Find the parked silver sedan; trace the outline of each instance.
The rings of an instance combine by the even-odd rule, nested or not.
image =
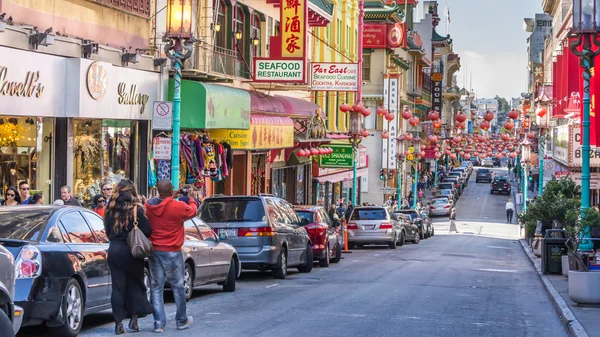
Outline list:
[[[371,244],[384,244],[388,245],[390,249],[396,249],[397,245],[403,245],[406,235],[396,216],[385,207],[371,206],[369,207],[355,207],[351,215],[347,226],[348,232],[348,242],[351,247],[358,245]]]
[[[452,204],[450,200],[446,197],[440,197],[432,200],[429,206],[429,212],[430,216],[439,216],[441,215],[445,216],[449,216],[451,212],[452,208]]]

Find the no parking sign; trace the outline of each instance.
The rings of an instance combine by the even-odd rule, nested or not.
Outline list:
[[[155,101],[153,105],[152,130],[163,130],[165,131],[172,130],[172,122],[173,118],[172,111],[172,102],[159,101]]]

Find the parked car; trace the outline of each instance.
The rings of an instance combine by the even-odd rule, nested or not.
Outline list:
[[[490,193],[492,194],[497,193],[501,193],[505,194],[510,195],[511,189],[511,185],[509,180],[508,177],[504,176],[495,176],[490,185]]]
[[[433,190],[433,194],[436,195],[436,192],[440,190],[447,189],[452,190],[453,194],[453,198],[457,200],[460,195],[460,190],[456,188],[454,184],[451,182],[440,182],[437,187]]]
[[[397,214],[403,214],[409,217],[412,224],[416,225],[419,231],[419,237],[422,241],[422,239],[426,239],[430,236],[432,229],[431,224],[427,224],[417,210],[413,209],[406,210],[399,210],[394,212]]]
[[[347,226],[348,234],[348,243],[351,248],[368,244],[384,244],[388,245],[390,249],[395,249],[398,245],[402,246],[407,238],[407,234],[403,229],[396,216],[386,207],[370,206],[366,207],[354,207]]]
[[[328,267],[330,262],[337,263],[341,260],[342,248],[342,241],[339,232],[339,226],[335,226],[324,208],[320,206],[294,206],[297,215],[302,219],[306,219],[306,223],[305,227],[312,242],[313,258],[319,261],[320,267]]]
[[[449,199],[451,200],[449,201],[454,201],[454,199],[452,190],[446,189],[442,190],[438,190],[434,195],[435,198],[440,197],[445,197]]]
[[[404,230],[406,237],[406,241],[409,241],[417,245],[421,240],[419,227],[412,222],[410,215],[394,212],[394,213]]]
[[[459,177],[451,176],[447,176],[444,180],[443,182],[449,182],[453,183],[456,189],[460,191],[461,195],[464,188],[464,187]]]
[[[4,242],[0,242],[0,336],[14,337],[21,325],[23,314],[23,309],[17,306],[15,306],[13,300],[15,288],[15,261],[13,256],[7,249],[3,247]]]
[[[494,167],[494,164],[492,158],[488,157],[484,159],[483,158],[481,165],[481,166],[486,167]]]
[[[307,273],[311,272],[313,265],[313,259],[312,242],[306,229],[290,203],[282,199],[270,196],[214,196],[203,200],[200,211],[200,218],[218,233],[226,233],[228,237],[226,242],[235,247],[243,269],[251,269],[264,271],[271,270],[274,277],[280,279],[285,279],[289,267],[296,267],[300,272]]]
[[[218,235],[205,223],[200,218],[196,217],[184,223],[185,233],[184,245],[182,249],[185,263],[184,278],[184,283],[186,300],[191,299],[194,288],[203,285],[216,283],[223,286],[223,291],[227,292],[231,292],[235,291],[236,281],[241,272],[241,264],[237,253],[234,247],[225,242],[228,237],[226,232],[222,232]]]
[[[479,159],[477,157],[473,156],[468,160],[472,163],[473,166],[479,166],[480,164]]]
[[[500,167],[502,166],[501,161],[499,158],[493,158],[493,166],[496,167]]]
[[[454,172],[450,172],[447,176],[446,179],[454,177],[458,178],[459,183],[463,189],[467,186],[468,182],[467,177],[463,174],[464,173],[452,171]]]
[[[481,168],[477,171],[476,176],[476,183],[479,183],[480,181],[487,182],[491,182],[492,180],[492,174],[490,170],[489,169]]]
[[[447,198],[433,198],[429,206],[429,214],[432,216],[437,216],[441,215],[446,216],[450,216],[452,205],[451,201]]]

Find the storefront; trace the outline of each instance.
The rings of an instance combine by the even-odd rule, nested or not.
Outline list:
[[[150,122],[152,115],[152,103],[160,99],[161,77],[160,73],[113,66],[112,64],[83,59],[68,59],[67,63],[68,79],[68,92],[75,93],[67,96],[66,115],[69,119],[68,151],[73,154],[67,161],[67,171],[72,179],[69,183],[76,197],[86,203],[90,202],[94,195],[101,193],[101,185],[106,182],[115,183],[124,178],[130,179],[135,183],[142,194],[147,194],[148,143]]]
[[[247,154],[254,144],[263,143],[261,129],[250,129],[250,95],[244,90],[219,85],[183,80],[181,88],[181,110],[180,185],[191,184],[200,191],[202,196],[206,197],[214,194],[237,195],[249,195],[251,157]],[[157,179],[170,179],[171,160],[164,159],[154,161]],[[174,81],[169,80],[169,100],[172,100]],[[157,132],[152,136],[159,136]]]

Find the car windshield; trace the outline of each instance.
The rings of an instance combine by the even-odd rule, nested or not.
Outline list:
[[[264,207],[261,199],[255,198],[222,198],[212,199],[208,198],[202,204],[200,217],[205,223],[228,222],[260,222],[266,220]]]
[[[490,172],[488,169],[479,169],[477,173],[480,174],[486,174]]]
[[[46,210],[22,210],[0,213],[0,238],[5,239],[22,240],[39,241],[45,227],[44,225],[48,220],[50,216],[50,209]]]
[[[449,195],[451,194],[451,190],[445,189],[446,190],[441,190],[441,191],[440,193],[444,195]]]
[[[442,183],[439,185],[441,188],[442,189],[452,189],[452,184],[450,183]]]
[[[387,213],[385,209],[381,208],[361,208],[359,209],[354,209],[352,214],[350,220],[383,220],[387,219]]]
[[[432,204],[437,205],[447,204],[448,203],[448,199],[434,199],[432,203]]]
[[[508,181],[507,177],[495,177],[494,180],[494,182],[506,182]]]
[[[296,210],[296,214],[301,218],[299,219],[306,219],[310,222],[314,222],[314,212],[302,210]]]

